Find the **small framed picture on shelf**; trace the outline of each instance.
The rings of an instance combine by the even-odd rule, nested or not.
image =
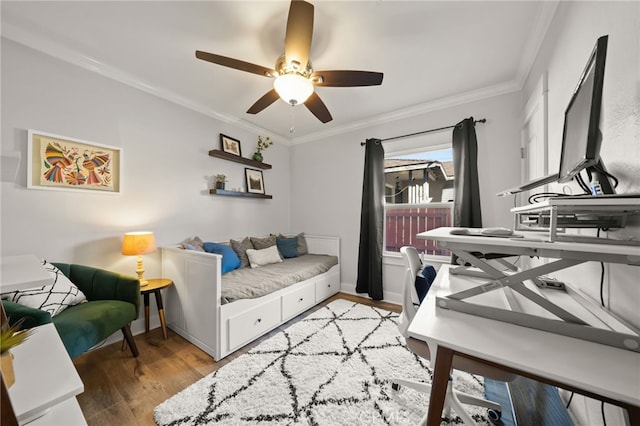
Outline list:
[[[247,191],[248,193],[261,194],[265,194],[265,191],[262,171],[248,168],[245,168],[245,172]]]
[[[229,153],[237,156],[241,156],[241,150],[240,141],[223,134],[220,134],[221,148],[223,152]]]

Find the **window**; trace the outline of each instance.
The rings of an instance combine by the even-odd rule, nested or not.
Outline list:
[[[453,189],[454,177],[452,149],[440,147],[402,155],[388,155],[385,159],[385,216],[384,227],[386,252],[398,252],[402,246],[411,246],[428,255],[443,256],[451,255],[449,251],[437,247],[433,241],[418,240],[415,234],[439,227],[451,226],[454,193]]]

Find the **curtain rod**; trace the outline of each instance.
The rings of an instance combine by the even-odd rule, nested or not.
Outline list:
[[[453,125],[432,129],[427,130],[403,135],[379,140],[382,142],[405,138],[422,134],[440,131],[453,128],[458,125]],[[477,123],[485,123],[487,119],[483,118],[483,119],[474,120],[474,125]],[[367,142],[361,142],[361,146],[365,146]]]

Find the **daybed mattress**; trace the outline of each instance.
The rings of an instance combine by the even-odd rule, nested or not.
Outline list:
[[[282,262],[254,268],[247,267],[231,271],[222,276],[222,288],[221,303],[226,304],[241,299],[257,298],[325,272],[338,263],[338,257],[327,255],[306,254],[295,258],[286,259]]]

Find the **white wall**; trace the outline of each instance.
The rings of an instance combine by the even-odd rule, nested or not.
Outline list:
[[[549,85],[549,163],[552,171],[558,168],[560,153],[564,110],[598,37],[605,34],[609,36],[603,98],[603,117],[601,127],[603,138],[601,156],[609,171],[620,179],[619,192],[640,192],[640,79],[640,2],[561,2],[543,45],[525,85],[523,98],[527,99],[541,74],[547,70]],[[607,300],[611,307],[640,328],[640,287],[629,284],[638,282],[638,268],[610,264],[610,273],[607,282]],[[580,277],[573,280],[583,283],[584,289],[598,299],[599,264],[595,263],[568,271],[567,276]],[[610,237],[640,237],[637,220],[632,220],[631,226],[619,231],[610,233]],[[580,192],[574,183],[568,186],[575,192]],[[595,235],[595,230],[586,230],[584,234]],[[553,188],[560,191],[560,184]]]
[[[13,156],[17,150],[21,157],[16,181],[1,183],[1,256],[32,253],[52,261],[81,263],[135,275],[135,258],[120,255],[120,246],[124,231],[153,230],[158,244],[174,243],[195,235],[211,240],[289,231],[289,148],[277,142],[265,152],[265,161],[273,165],[273,169],[264,171],[265,188],[274,200],[232,198],[207,195],[215,173],[226,173],[229,177],[228,187],[244,187],[244,165],[207,156],[210,149],[219,149],[219,133],[240,139],[244,156],[250,156],[256,147],[257,135],[197,113],[2,38],[2,157]],[[27,128],[122,148],[122,190],[120,194],[88,193],[26,189]],[[144,257],[147,278],[161,276],[160,252]]]
[[[521,97],[519,91],[423,114],[415,117],[378,125],[325,139],[294,146],[291,150],[291,175],[292,229],[313,233],[335,235],[341,237],[342,273],[343,291],[354,291],[357,277],[357,265],[364,156],[364,148],[359,144],[369,138],[386,138],[454,124],[467,117],[486,118],[488,123],[476,125],[479,155],[479,174],[483,221],[486,226],[512,226],[511,200],[495,197],[497,192],[520,183],[520,166],[519,162]],[[402,274],[398,257],[385,260],[384,273],[384,300],[400,302]],[[403,144],[415,145],[415,139],[402,141],[386,142],[391,150]]]
[[[601,127],[603,138],[601,155],[609,171],[620,179],[619,192],[640,192],[640,2],[561,2],[525,85],[523,98],[527,99],[532,92],[537,81],[543,72],[548,71],[549,93],[549,164],[552,170],[558,170],[564,111],[577,82],[598,37],[609,34],[603,98],[603,117]],[[608,264],[606,268],[605,281],[605,303],[611,310],[636,326],[640,328],[640,271],[638,267]],[[599,302],[600,263],[591,262],[556,274],[557,277],[578,286]],[[571,405],[579,424],[601,425],[600,403],[586,402],[580,398],[575,398]],[[636,217],[626,229],[609,233],[609,237],[622,238],[633,237],[640,238],[640,223]],[[607,424],[622,424],[620,412],[607,406]],[[595,235],[595,230],[584,230],[582,234]],[[579,194],[577,186],[573,184],[568,187]],[[552,189],[560,191],[561,186],[557,185]]]

